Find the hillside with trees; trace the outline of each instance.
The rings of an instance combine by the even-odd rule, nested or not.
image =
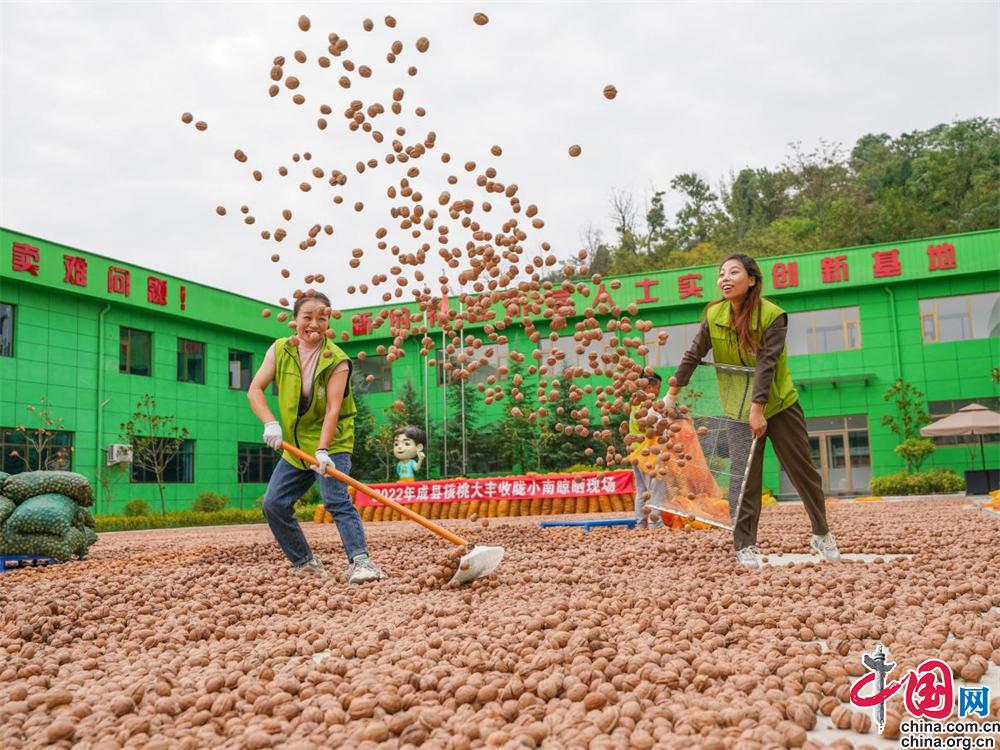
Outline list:
[[[674,176],[665,189],[655,191],[643,207],[631,194],[614,190],[609,201],[615,237],[607,239],[591,225],[584,232],[592,272],[621,274],[717,262],[737,250],[758,257],[905,240],[920,237],[1000,227],[1000,118],[973,118],[893,137],[884,133],[860,136],[849,153],[839,144],[822,141],[812,151],[793,143],[784,162],[775,168],[744,168],[723,178],[716,187],[695,171]],[[668,218],[663,198],[680,200],[680,208]]]

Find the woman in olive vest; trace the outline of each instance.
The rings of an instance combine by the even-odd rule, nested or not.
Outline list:
[[[293,504],[318,480],[324,505],[334,518],[349,561],[348,581],[353,584],[380,579],[383,574],[376,564],[369,559],[364,527],[343,483],[325,474],[325,467],[332,466],[345,474],[350,472],[354,437],[355,402],[350,386],[351,360],[327,335],[331,302],[325,295],[310,290],[296,300],[293,311],[296,336],[275,340],[251,384],[248,395],[253,412],[265,425],[263,439],[274,450],[281,451],[284,439],[316,457],[318,464],[315,468],[287,452],[283,453],[270,479],[263,503],[263,513],[279,545],[292,564],[294,572],[327,575],[320,561],[315,558],[294,514]],[[275,418],[267,403],[264,390],[273,380],[277,381],[279,418]]]
[[[760,567],[760,556],[756,547],[758,522],[761,510],[762,460],[766,438],[770,438],[777,457],[802,499],[812,527],[811,548],[826,560],[840,560],[836,543],[827,526],[825,503],[820,476],[811,461],[806,422],[788,369],[786,348],[787,316],[783,310],[762,296],[763,281],[759,266],[754,259],[744,254],[732,254],[721,264],[717,283],[723,298],[708,305],[701,327],[669,383],[670,387],[664,400],[668,409],[673,409],[678,391],[688,383],[695,368],[711,349],[714,362],[754,368],[753,382],[747,375],[719,373],[720,396],[727,417],[748,422],[750,431],[758,438],[734,529],[734,545],[738,562],[746,567]],[[747,464],[735,457],[732,468],[734,476],[742,476]]]

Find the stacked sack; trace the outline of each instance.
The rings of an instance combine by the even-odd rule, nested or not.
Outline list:
[[[85,476],[77,473],[62,471],[35,471],[11,475],[0,472],[0,554],[13,555],[45,555],[61,561],[69,560],[74,554],[83,556],[97,540],[94,517],[88,509],[95,501],[94,492]]]

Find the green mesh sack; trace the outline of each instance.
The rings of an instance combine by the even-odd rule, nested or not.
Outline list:
[[[77,514],[77,507],[71,498],[60,494],[48,493],[29,498],[16,507],[5,523],[4,529],[17,534],[34,534],[63,535],[72,527]]]
[[[34,534],[22,534],[11,531],[5,527],[0,535],[0,553],[11,555],[44,555],[63,561],[71,559],[76,550],[84,544],[84,535],[82,531],[71,527],[64,535]]]
[[[90,547],[97,542],[97,536],[93,529],[85,526],[81,531],[82,537],[81,541],[75,550],[75,553],[81,557],[86,555]]]
[[[8,517],[12,514],[16,507],[13,501],[3,496],[0,496],[0,525],[1,527]]]
[[[10,475],[6,472],[0,471],[0,494],[2,494],[3,485]]]
[[[76,512],[73,524],[76,527],[82,530],[89,528],[92,529],[96,528],[96,522],[92,513],[86,508],[77,506]]]
[[[92,506],[95,501],[95,496],[92,488],[86,477],[79,473],[63,471],[32,471],[10,476],[3,484],[3,494],[18,504],[34,496],[49,493],[57,493],[70,497],[79,505],[86,507]]]

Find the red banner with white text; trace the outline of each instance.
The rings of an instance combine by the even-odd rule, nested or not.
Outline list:
[[[630,469],[598,473],[580,473],[561,475],[499,477],[371,484],[372,489],[403,505],[418,503],[447,503],[477,500],[511,500],[580,497],[625,494],[635,494],[634,478]],[[378,502],[359,491],[354,498],[358,506],[379,506]]]

